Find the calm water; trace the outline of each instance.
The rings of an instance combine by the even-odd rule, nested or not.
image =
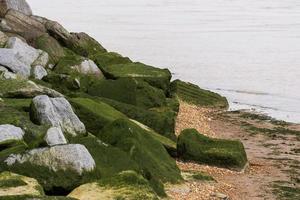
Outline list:
[[[174,77],[189,81],[200,85],[201,87],[214,90],[228,97],[231,103],[231,109],[244,108],[252,108],[277,118],[300,123],[300,0],[294,0],[75,0],[53,0],[49,1],[33,0],[28,0],[36,14],[44,16],[59,21],[71,31],[84,31],[95,37],[108,49],[152,65],[170,68],[174,73]]]

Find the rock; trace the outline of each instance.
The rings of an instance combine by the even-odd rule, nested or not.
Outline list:
[[[45,140],[49,146],[53,146],[58,145],[67,144],[67,141],[61,129],[62,128],[52,127],[50,128],[49,128],[44,139],[45,139]]]
[[[147,175],[165,183],[166,182],[176,183],[181,181],[182,179],[179,168],[177,166],[175,161],[171,158],[166,150],[163,145],[150,134],[146,130],[135,123],[125,118],[121,118],[116,120],[110,124],[106,126],[99,132],[96,135],[100,140],[104,142],[112,145],[119,148],[128,153],[133,160],[138,163],[140,167]]]
[[[25,64],[19,60],[19,57],[22,57],[12,49],[4,49],[0,48],[0,65],[4,66],[9,69],[13,72],[18,74],[21,76],[25,77],[29,77],[30,75],[31,66]]]
[[[216,193],[218,192],[214,193],[211,195],[211,196],[221,200],[229,200],[229,197],[227,195],[220,193]]]
[[[73,69],[74,69],[80,73],[90,75],[94,75],[99,77],[103,77],[103,75],[101,71],[97,66],[92,60],[85,60],[83,61],[78,65],[72,66],[70,67]]]
[[[7,70],[5,71],[6,70],[1,70],[1,66],[0,68],[0,79],[6,80],[17,79],[17,75],[14,73],[10,72],[5,68],[3,68]]]
[[[13,140],[23,140],[24,132],[21,128],[11,125],[7,124],[5,125],[0,125],[0,144],[3,143]]]
[[[45,167],[49,170],[54,172],[63,171],[70,171],[75,172],[81,176],[84,172],[91,172],[95,167],[95,162],[87,149],[83,145],[77,144],[69,144],[67,145],[63,145],[55,146],[47,148],[40,148],[31,150],[24,154],[12,154],[4,161],[8,166],[21,165],[25,163],[30,163],[32,166],[32,170],[34,170],[34,167]]]
[[[0,31],[0,48],[3,48],[6,44],[6,43],[8,40],[8,36],[4,33]]]
[[[64,98],[50,98],[45,95],[35,97],[32,101],[31,108],[31,118],[35,121],[40,124],[49,125],[56,127],[61,127],[63,131],[70,134],[74,136],[86,133],[85,126],[74,113],[71,106],[68,101]]]
[[[87,34],[82,32],[80,33],[71,33],[73,39],[73,43],[76,43],[72,46],[76,47],[72,50],[82,56],[87,57],[100,52],[102,53],[107,52],[105,48],[94,39]]]
[[[68,46],[68,43],[72,36],[62,25],[55,21],[48,20],[45,24],[45,26],[50,35],[52,36],[59,41],[65,46]]]
[[[18,56],[18,60],[27,65],[31,66],[39,57],[42,52],[41,51],[34,48],[23,42],[23,41],[16,37],[11,37],[7,42],[6,47],[10,49],[13,49],[14,51]]]
[[[6,14],[4,18],[5,22],[4,26],[9,28],[10,29],[6,31],[20,35],[28,41],[35,41],[35,39],[42,35],[46,33],[46,30],[44,25],[37,20],[33,18],[15,10],[9,10]]]
[[[39,65],[45,67],[46,67],[49,61],[49,57],[48,53],[44,51],[40,51],[40,55],[39,56],[34,62],[32,65],[33,66]]]
[[[206,164],[221,167],[227,168],[240,171],[247,165],[247,156],[243,145],[240,141],[236,140],[232,140],[218,139],[210,138],[201,134],[195,129],[187,129],[182,131],[178,138],[177,145],[177,153],[179,158],[190,161],[194,161],[201,164]]]
[[[198,86],[190,83],[184,82],[180,80],[175,80],[171,83],[170,88],[172,96],[177,96],[182,100],[187,102],[191,104],[194,104],[199,106],[212,107],[218,108],[225,109],[228,107],[228,103],[226,98],[216,93],[206,90],[202,89]]]
[[[42,187],[38,182],[38,181],[32,178],[5,171],[0,174],[0,198],[3,199],[7,198],[8,199],[13,199],[11,198],[19,199],[23,199],[22,197],[26,196],[28,197],[32,196],[33,197],[40,196],[44,196],[43,188]],[[17,197],[20,196],[20,198]]]
[[[0,2],[0,17],[1,17],[5,16],[6,12],[11,9],[14,10],[16,10],[26,15],[32,15],[32,11],[29,5],[26,1],[27,0],[3,0],[1,1]]]
[[[18,79],[10,80],[11,79],[5,80],[1,80],[0,78],[0,97],[7,98],[32,98],[38,95],[47,95],[51,97],[63,97],[63,95],[56,91],[52,89],[37,84],[31,81],[26,80],[17,78]]]
[[[31,73],[34,78],[37,79],[41,80],[43,77],[47,76],[48,73],[47,72],[43,66],[39,65],[32,67],[32,73]]]
[[[52,64],[56,64],[61,58],[65,56],[65,53],[63,48],[57,41],[57,40],[45,33],[40,36],[35,40],[35,44],[36,48],[40,49],[48,53],[49,57],[49,62]]]
[[[86,200],[87,196],[89,200],[110,199],[133,199],[154,200],[158,200],[158,197],[151,187],[148,181],[140,175],[133,171],[125,171],[108,179],[100,180],[98,182],[88,183],[80,186],[72,191],[68,196],[81,200]]]

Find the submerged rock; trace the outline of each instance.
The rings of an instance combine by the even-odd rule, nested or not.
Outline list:
[[[16,10],[26,15],[32,15],[32,11],[29,5],[26,1],[27,0],[3,0],[1,1],[0,2],[0,17],[3,17],[6,13],[8,10],[13,9],[11,10]]]
[[[5,125],[0,125],[0,144],[3,143],[8,142],[14,140],[23,140],[24,132],[21,128],[11,125],[7,124]]]
[[[61,128],[56,127],[52,127],[50,128],[49,128],[45,136],[45,138],[44,138],[48,145],[51,146],[66,144],[67,144],[67,141],[61,129]]]
[[[74,136],[86,133],[85,126],[74,113],[71,106],[68,101],[64,98],[50,98],[45,95],[35,97],[32,101],[31,108],[31,118],[35,121],[40,124],[49,125],[56,127],[61,127],[63,131],[70,134]]]
[[[34,167],[46,167],[47,169],[55,172],[60,171],[70,171],[78,173],[80,175],[85,172],[91,172],[95,167],[95,162],[87,149],[83,145],[77,144],[69,144],[67,145],[63,145],[55,146],[48,148],[44,148],[34,149],[24,154],[13,154],[8,157],[4,162],[9,166],[20,165],[28,163],[32,166],[32,170],[34,170]]]

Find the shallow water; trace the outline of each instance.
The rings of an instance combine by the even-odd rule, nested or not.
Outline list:
[[[300,0],[294,0],[141,0],[53,0],[49,1],[33,0],[28,0],[36,14],[44,16],[59,21],[71,31],[84,31],[93,36],[111,51],[116,51],[133,59],[157,66],[170,68],[174,73],[174,77],[189,81],[200,85],[201,87],[217,91],[228,98],[232,109],[251,108],[270,115],[279,119],[300,123]]]

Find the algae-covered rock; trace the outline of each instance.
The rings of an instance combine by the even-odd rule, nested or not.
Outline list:
[[[27,0],[2,0],[0,3],[0,17],[3,17],[9,9],[16,10],[20,12],[25,14],[26,15],[32,15],[32,11],[29,5],[26,1]]]
[[[76,198],[80,200],[86,200],[87,198],[90,200],[99,200],[99,199],[103,200],[122,199],[135,200],[139,199],[148,200],[158,200],[158,197],[151,187],[148,181],[133,171],[125,171],[108,179],[104,179],[97,182],[85,184],[80,186],[71,192],[68,196]]]
[[[45,33],[36,38],[35,43],[36,48],[40,49],[48,53],[50,61],[50,63],[55,64],[63,57],[65,56],[65,52],[63,47],[52,37],[46,33]]]
[[[98,65],[106,76],[109,78],[117,79],[120,78],[129,78],[129,77],[138,79],[147,82],[151,85],[155,87],[159,88],[166,92],[168,90],[171,77],[171,72],[167,69],[163,69],[157,68],[140,63],[128,63],[124,64],[120,64],[106,65],[104,66]]]
[[[23,79],[20,79],[16,78],[18,79],[1,80],[0,78],[0,97],[5,98],[32,98],[38,95],[47,95],[53,97],[62,97],[63,95],[58,92],[54,90],[27,80]]]
[[[214,107],[219,108],[223,108],[223,109],[228,107],[228,103],[226,98],[216,93],[206,90],[200,88],[199,86],[189,83],[178,80],[176,80],[171,83],[170,89],[172,95],[175,96],[177,95],[180,99],[189,103],[194,104],[200,106]]]
[[[104,72],[106,72],[102,70],[107,66],[115,64],[124,64],[133,62],[127,57],[124,57],[121,55],[117,53],[113,52],[99,52],[101,53],[97,53],[89,57],[98,65],[96,66],[100,67],[100,69]],[[108,76],[110,75],[108,74],[104,74]]]
[[[180,172],[177,166],[175,161],[169,155],[163,145],[152,137],[146,130],[142,128],[138,125],[126,119],[118,119],[101,130],[96,136],[103,141],[121,149],[129,154],[132,159],[139,165],[146,175],[148,177],[154,178],[163,182],[177,182],[181,180]]]
[[[41,186],[38,182],[38,181],[32,178],[24,176],[9,172],[5,171],[7,172],[2,172],[0,175],[0,199],[4,199],[9,200],[10,198],[21,199],[25,196],[30,197],[35,197],[44,196],[44,192],[42,187]]]
[[[163,91],[159,89],[155,88],[151,86],[147,83],[143,81],[138,81],[134,79],[130,78],[122,78],[117,80],[104,80],[98,81],[91,85],[88,89],[88,93],[93,96],[103,97],[116,100],[125,103],[135,105],[139,107],[146,108],[158,107],[166,105],[166,98]]]
[[[54,126],[55,127],[60,127],[65,132],[70,134],[74,136],[86,133],[85,127],[83,123],[79,119],[74,112],[70,104],[66,99],[61,97],[59,98],[50,98],[44,94],[40,96],[36,96],[32,101],[31,108],[31,119],[38,124]]]
[[[247,163],[247,158],[245,150],[243,145],[240,141],[236,140],[232,140],[216,139],[210,138],[201,134],[194,129],[187,129],[182,132],[178,138],[177,147],[178,156],[183,159],[197,162],[202,164],[206,164],[233,169],[243,169]]]
[[[75,112],[84,123],[88,131],[95,134],[99,132],[103,127],[110,123],[119,118],[126,118],[126,116],[105,103],[87,98],[71,98],[70,102],[74,108]]]
[[[158,133],[173,140],[177,139],[176,138],[175,133],[174,135],[175,129],[175,125],[176,113],[170,110],[164,110],[163,112],[159,112],[154,110],[149,110],[132,105],[124,103],[110,99],[104,98],[99,99],[113,107],[117,110],[123,113],[129,118],[133,119],[145,125],[146,125],[154,130]]]

